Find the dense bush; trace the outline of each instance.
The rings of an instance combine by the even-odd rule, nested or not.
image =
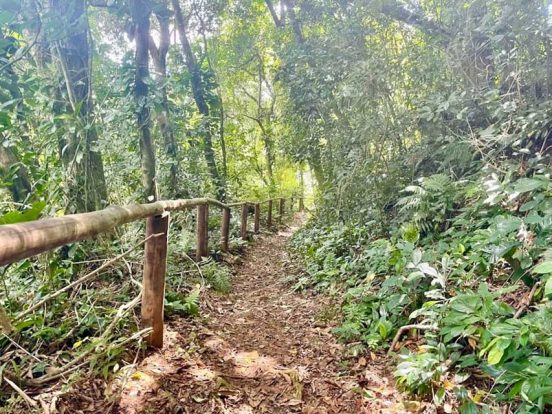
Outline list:
[[[401,326],[413,324],[423,327],[415,334],[407,332],[400,339],[399,363],[395,371],[398,383],[407,391],[422,395],[432,395],[436,404],[441,405],[458,400],[465,414],[498,402],[519,401],[518,412],[541,412],[551,398],[552,335],[549,319],[552,309],[549,300],[552,294],[552,251],[550,247],[552,204],[549,168],[535,161],[535,168],[526,170],[523,177],[513,172],[500,175],[483,171],[458,182],[442,174],[419,179],[419,185],[405,188],[406,196],[397,200],[398,211],[386,239],[371,233],[370,227],[353,223],[320,227],[315,219],[294,237],[291,247],[306,263],[306,273],[297,280],[297,288],[313,287],[342,293],[336,296],[342,301],[343,323],[334,331],[342,340],[362,343],[369,348],[387,347]],[[472,394],[479,387],[486,398]],[[488,383],[488,387],[480,387],[481,382]]]

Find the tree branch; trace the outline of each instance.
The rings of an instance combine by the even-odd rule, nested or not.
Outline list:
[[[391,344],[387,355],[390,355],[393,351],[399,340],[402,334],[406,331],[411,329],[426,330],[433,330],[433,331],[437,330],[437,326],[433,325],[423,324],[414,324],[410,325],[406,325],[399,328]]]
[[[275,10],[272,0],[265,0],[265,2],[275,24],[275,26],[280,28],[285,26],[284,25],[282,19],[279,18]]]
[[[103,270],[127,255],[148,241],[151,237],[156,237],[159,235],[153,234],[133,246],[125,252],[106,262],[91,272],[85,275],[60,289],[52,293],[47,295],[41,300],[16,316],[14,320],[18,321],[54,298],[78,285],[90,280],[97,275]]]
[[[451,34],[444,28],[441,25],[425,16],[421,10],[415,10],[411,9],[397,1],[393,0],[387,0],[381,7],[381,12],[391,18],[395,20],[401,21],[409,25],[417,28],[423,32],[431,36],[438,36],[445,45],[450,42]]]

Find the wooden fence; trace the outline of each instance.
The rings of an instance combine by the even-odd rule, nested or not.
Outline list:
[[[250,206],[254,206],[254,232],[260,232],[261,205],[267,204],[267,225],[270,229],[273,224],[272,199],[262,202],[243,202],[227,204],[208,198],[159,201],[153,203],[123,206],[112,206],[100,211],[46,219],[30,222],[0,226],[0,266],[9,264],[67,244],[91,238],[99,234],[108,232],[121,225],[146,218],[146,236],[145,240],[141,315],[143,328],[152,328],[152,333],[146,338],[148,345],[159,348],[163,346],[164,303],[166,263],[168,245],[170,212],[197,208],[196,221],[196,260],[200,261],[209,254],[208,245],[208,222],[210,206],[220,208],[222,212],[220,250],[227,253],[229,247],[231,208],[241,208],[240,238],[246,240],[248,235],[247,224]],[[285,199],[280,197],[278,221],[280,224],[285,211]],[[303,200],[299,197],[299,209],[303,210]],[[293,197],[289,206],[293,212]]]

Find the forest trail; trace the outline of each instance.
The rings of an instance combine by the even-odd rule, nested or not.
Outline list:
[[[295,228],[288,231],[262,237],[249,247],[241,263],[235,266],[232,294],[226,295],[210,294],[203,302],[202,317],[192,321],[181,318],[169,322],[165,349],[147,358],[128,382],[117,411],[121,413],[219,413],[238,414],[261,413],[307,413],[311,414],[350,413],[392,413],[403,412],[399,395],[393,388],[393,381],[386,373],[383,364],[365,358],[353,359],[347,357],[345,347],[337,343],[331,332],[332,326],[322,317],[329,308],[329,300],[322,296],[294,293],[286,278],[293,269],[286,254],[285,244]]]

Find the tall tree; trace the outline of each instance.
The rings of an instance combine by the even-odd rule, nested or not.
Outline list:
[[[161,101],[160,109],[157,113],[157,122],[159,129],[164,141],[165,151],[169,159],[170,165],[169,174],[168,193],[171,198],[181,197],[186,193],[181,188],[179,178],[182,166],[178,147],[170,117],[170,112],[167,88],[167,56],[170,45],[170,14],[165,0],[163,0],[156,8],[154,12],[159,28],[159,45],[156,45],[155,41],[150,34],[149,47],[151,57],[155,68]]]
[[[215,100],[211,100],[210,107],[211,111],[217,111],[219,120],[218,131],[221,152],[221,174],[222,186],[226,191],[228,178],[228,163],[226,142],[225,129],[225,122],[226,114],[224,108],[224,101],[220,82],[210,56],[209,43],[207,37],[207,26],[201,13],[198,8],[194,8],[195,14],[200,24],[200,32],[203,42],[204,54],[208,64],[209,69],[208,76],[214,81],[217,95]]]
[[[31,182],[26,166],[20,162],[17,152],[7,141],[4,133],[0,133],[0,176],[7,184],[13,199],[17,203],[25,202],[32,189]],[[8,93],[4,96],[0,95],[4,101],[13,100],[16,112],[16,118],[22,124],[22,128],[26,129],[24,111],[18,76],[13,69],[10,60],[13,56],[13,49],[8,46],[0,49],[0,63],[3,69],[0,73],[0,84]],[[0,41],[8,45],[12,42],[5,38],[0,30]],[[23,140],[29,140],[25,136]]]
[[[224,200],[226,196],[226,190],[221,176],[218,170],[213,145],[213,133],[214,127],[210,112],[205,89],[202,78],[201,69],[192,49],[187,31],[187,25],[180,5],[179,0],[171,0],[172,4],[181,45],[187,68],[190,74],[193,97],[199,112],[203,117],[204,129],[203,134],[204,140],[203,144],[204,150],[204,154],[211,177],[216,190],[217,199]]]
[[[68,114],[72,114],[74,118],[70,121],[77,125],[67,126],[67,140],[62,152],[67,171],[67,179],[69,199],[69,211],[74,210],[78,212],[91,211],[104,207],[107,201],[107,192],[102,158],[98,143],[98,134],[95,126],[94,113],[94,106],[92,94],[91,65],[88,23],[85,0],[50,0],[50,5],[55,15],[55,21],[58,25],[55,38],[51,39],[51,45],[63,78],[62,87],[66,101],[65,109]]]
[[[248,118],[252,120],[256,123],[260,130],[265,153],[266,165],[266,170],[268,177],[268,183],[272,188],[275,184],[274,177],[274,171],[275,157],[274,150],[273,123],[275,117],[276,95],[274,90],[269,80],[266,75],[264,59],[260,50],[256,54],[257,61],[256,87],[256,91],[255,95],[243,88],[244,94],[255,104],[255,115],[243,114]]]
[[[135,68],[134,95],[137,107],[137,119],[139,131],[142,177],[145,197],[147,201],[155,201],[158,197],[158,190],[156,180],[156,162],[154,149],[151,132],[151,121],[150,117],[148,80],[149,76],[149,54],[150,32],[150,18],[152,10],[151,3],[147,0],[131,0],[130,5],[131,14],[134,26],[134,38],[136,43],[135,58]]]

